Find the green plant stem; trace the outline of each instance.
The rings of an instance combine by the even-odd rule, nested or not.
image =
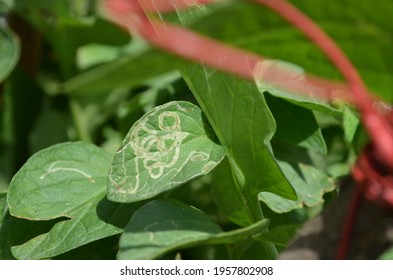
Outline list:
[[[81,106],[79,102],[75,98],[71,98],[70,101],[70,107],[72,116],[77,134],[79,139],[84,142],[88,143],[92,143],[93,142],[91,136],[89,132],[88,126],[86,122],[86,120],[83,115],[83,111]]]
[[[264,215],[258,198],[258,194],[247,192],[246,191],[245,196],[250,209],[253,221],[256,222],[261,220],[264,219]],[[272,259],[277,259],[278,255],[278,252],[276,247],[273,243],[269,242],[263,242],[266,251]],[[268,227],[267,229],[264,231],[268,231]]]

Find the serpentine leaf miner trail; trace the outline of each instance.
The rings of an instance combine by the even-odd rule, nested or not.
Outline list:
[[[108,199],[118,202],[133,202],[153,197],[160,193],[179,186],[196,177],[210,172],[225,156],[225,149],[210,139],[206,131],[201,109],[192,103],[181,101],[175,101],[156,107],[147,113],[133,125],[125,138],[121,147],[114,157],[109,174],[108,187]]]
[[[40,178],[42,180],[48,175],[59,171],[72,172],[80,173],[80,174],[88,179],[89,179],[90,182],[94,183],[95,181],[91,175],[77,168],[73,167],[59,166],[57,166],[59,162],[60,163],[64,163],[64,165],[67,165],[67,163],[71,164],[71,166],[73,166],[74,163],[73,162],[61,161],[56,161],[52,163],[47,170]]]

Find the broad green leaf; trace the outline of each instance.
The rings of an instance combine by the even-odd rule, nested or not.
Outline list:
[[[250,208],[249,213],[255,216],[250,220],[258,220],[259,210],[260,212],[257,196],[260,191],[271,192],[288,199],[296,199],[295,193],[273,157],[270,145],[270,141],[275,131],[275,123],[263,96],[258,90],[254,83],[239,79],[233,76],[196,65],[182,68],[183,76],[207,117],[220,141],[228,150],[229,159],[236,183],[241,190]]]
[[[214,142],[206,129],[207,124],[204,122],[202,112],[197,106],[191,103],[182,101],[174,101],[154,108],[133,125],[124,140],[122,146],[114,156],[109,175],[108,186],[108,198],[113,201],[122,202],[129,202],[138,201],[153,197],[163,192],[174,188],[198,176],[206,174],[212,170],[225,156],[225,149]]]
[[[0,83],[10,74],[16,65],[19,58],[20,52],[20,44],[19,40],[13,32],[8,28],[3,26],[0,21],[0,58],[1,56],[0,63]]]
[[[47,233],[38,236],[21,245],[12,248],[12,252],[17,259],[34,259],[47,258],[57,255],[95,240],[120,233],[130,217],[133,210],[138,205],[119,205],[109,201],[105,197],[107,176],[110,165],[111,155],[93,145],[79,142],[54,145],[37,153],[30,158],[14,177],[11,182],[8,195],[8,204],[11,215],[21,218],[32,220],[49,220],[62,217],[68,219],[57,222]],[[116,213],[123,213],[117,216]]]
[[[157,200],[148,203],[135,212],[124,232],[120,238],[118,259],[153,259],[173,250],[193,246],[205,244],[213,244],[232,243],[236,241],[250,237],[266,230],[268,223],[266,219],[247,227],[228,232],[224,232],[205,214],[196,208],[175,202],[162,201]]]
[[[265,95],[266,100],[277,124],[277,129],[274,137],[279,140],[314,150],[322,154],[327,154],[327,148],[320,129],[313,114],[310,110],[302,108],[278,98],[276,98],[270,95]]]

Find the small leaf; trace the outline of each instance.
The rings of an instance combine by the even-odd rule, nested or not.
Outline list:
[[[16,65],[19,58],[20,52],[20,44],[18,39],[11,30],[3,26],[3,25],[0,21],[0,58],[1,56],[0,63],[0,83],[10,74]]]
[[[263,202],[272,210],[277,213],[285,213],[298,208],[301,208],[302,206],[301,202],[298,200],[289,200],[270,192],[260,192],[258,195],[259,200]]]
[[[201,110],[196,106],[188,102],[178,102],[174,101],[154,108],[133,125],[123,142],[122,146],[114,157],[109,174],[108,187],[108,198],[113,201],[122,202],[129,202],[138,201],[153,197],[160,193],[174,188],[198,176],[206,174],[212,170],[225,156],[225,149],[210,139],[204,123]]]
[[[301,207],[305,205],[310,207],[315,206],[323,202],[323,195],[327,192],[332,191],[335,187],[333,180],[322,171],[315,167],[308,155],[306,150],[287,144],[280,144],[277,140],[274,144],[275,155],[280,166],[285,175],[291,183],[296,192],[298,199],[295,201],[283,198],[272,193],[264,192],[260,192],[258,196],[260,200],[267,204],[271,209],[277,213],[284,213]]]
[[[118,56],[121,49],[118,47],[91,43],[78,48],[76,58],[78,67],[83,70],[102,63],[111,61],[115,60]]]
[[[174,70],[181,60],[180,59],[157,50],[151,50],[144,46],[135,46],[134,55],[122,56],[113,61],[100,65],[71,78],[59,86],[59,90],[71,95],[90,95],[109,91],[117,88],[134,87],[143,84],[146,80],[151,79],[157,76]]]
[[[120,233],[130,218],[134,209],[137,205],[118,205],[109,201],[105,197],[107,175],[109,168],[111,155],[94,145],[76,142],[55,145],[39,152],[31,157],[12,179],[8,194],[8,204],[11,215],[30,220],[47,220],[64,217],[69,219],[58,221],[49,232],[36,237],[22,245],[13,247],[12,251],[15,257],[21,259],[35,259],[52,257],[95,240]],[[113,215],[118,211],[124,214],[120,215]]]
[[[176,249],[204,244],[211,244],[232,243],[238,240],[244,239],[257,234],[266,230],[268,224],[268,220],[263,220],[248,227],[228,232],[223,232],[207,215],[195,208],[176,202],[172,202],[156,200],[148,203],[135,212],[120,240],[120,250],[118,256],[119,259],[153,259]]]

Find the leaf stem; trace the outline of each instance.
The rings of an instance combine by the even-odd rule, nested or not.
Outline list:
[[[71,113],[74,122],[75,128],[77,132],[78,138],[82,141],[87,143],[91,143],[93,142],[91,136],[89,132],[88,126],[84,117],[82,108],[79,102],[74,98],[70,98],[70,102],[69,100]]]

